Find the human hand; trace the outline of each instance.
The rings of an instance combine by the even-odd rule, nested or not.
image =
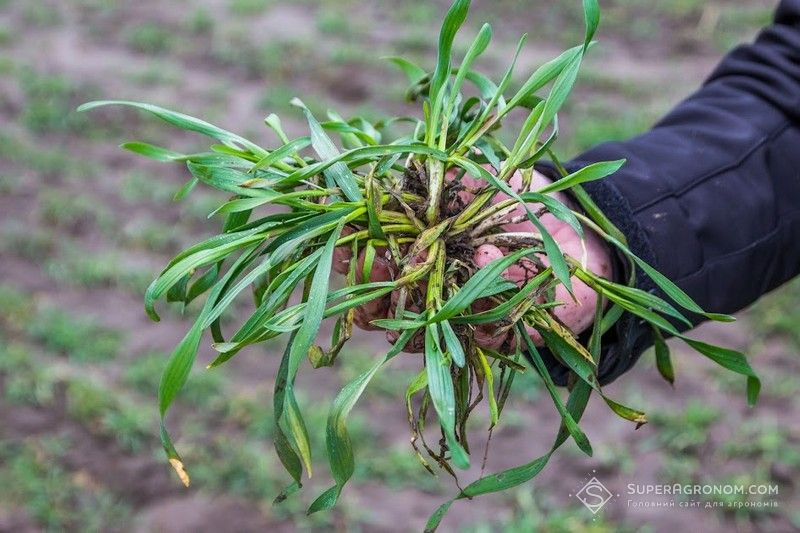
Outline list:
[[[584,263],[588,270],[604,278],[610,278],[612,274],[610,250],[600,237],[587,228],[584,232],[583,244],[574,229],[548,212],[540,216],[540,221],[557,242],[565,254]],[[553,308],[552,312],[559,321],[576,335],[584,331],[592,324],[598,294],[573,275],[572,280],[574,299],[560,283],[555,289],[555,300],[561,304]],[[372,330],[378,329],[370,321],[392,317],[399,295],[399,290],[356,308],[354,323],[363,329]],[[387,248],[377,248],[369,281],[389,281],[395,278],[399,271]],[[499,349],[510,335],[508,331],[499,331],[496,324],[474,325],[474,337],[477,344],[486,348]],[[500,226],[505,232],[539,233],[520,204],[505,217],[509,222]],[[521,286],[537,273],[537,268],[531,260],[524,259],[508,268],[503,274],[504,278]],[[476,266],[480,269],[503,255],[503,250],[494,244],[481,244],[475,249],[473,259]],[[352,256],[349,247],[340,247],[335,250],[334,269],[341,273],[347,273]],[[477,191],[485,185],[484,181],[465,174],[460,180],[467,190]],[[529,190],[535,191],[548,184],[550,180],[534,170]],[[522,192],[522,176],[516,172],[509,181],[509,185],[517,192]],[[486,299],[475,301],[473,308],[475,312],[489,310],[493,304]],[[557,192],[552,196],[574,210],[573,202],[562,192]],[[360,283],[364,260],[364,251],[358,256],[357,276]],[[466,204],[474,197],[474,192],[459,192],[460,200]],[[542,338],[533,328],[527,327],[534,341],[541,346]],[[505,193],[497,193],[492,200],[493,205],[509,198]],[[421,343],[411,341],[406,351],[421,351]],[[529,208],[535,213],[542,208],[541,204],[529,203]],[[387,336],[392,343],[397,337],[397,332],[388,331]],[[536,261],[540,264],[549,264],[543,253]],[[448,179],[453,179],[454,173],[448,173]]]

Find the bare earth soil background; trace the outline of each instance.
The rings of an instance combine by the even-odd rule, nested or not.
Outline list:
[[[287,104],[297,94],[319,113],[330,107],[347,116],[361,114],[370,118],[419,112],[403,102],[404,78],[379,57],[401,53],[430,66],[445,2],[221,0],[167,2],[96,0],[40,1],[0,0],[0,531],[410,531],[421,530],[430,511],[456,491],[449,476],[430,477],[410,452],[402,394],[421,363],[413,356],[400,357],[374,381],[351,417],[351,433],[356,444],[357,472],[335,511],[306,517],[304,507],[331,482],[324,463],[324,422],[334,393],[387,349],[381,333],[360,334],[332,368],[301,371],[300,383],[318,468],[303,492],[277,507],[270,502],[287,481],[271,447],[271,385],[281,349],[280,342],[250,349],[215,371],[203,370],[212,353],[207,345],[170,419],[194,482],[189,490],[181,486],[164,459],[157,438],[156,393],[161,367],[198,309],[165,308],[161,324],[149,323],[142,309],[143,288],[176,251],[218,230],[220,221],[206,216],[224,196],[199,188],[181,205],[170,200],[187,175],[186,168],[149,162],[116,148],[119,142],[138,139],[182,150],[200,150],[209,144],[136,112],[107,109],[89,116],[73,113],[77,104],[99,97],[148,101],[202,117],[271,147],[276,143],[261,121],[270,112],[279,113],[292,134],[304,132],[302,117]],[[677,378],[674,390],[656,374],[652,352],[645,354],[634,370],[607,388],[611,396],[648,412],[651,422],[638,430],[592,401],[583,422],[596,454],[588,459],[569,442],[535,481],[510,492],[456,503],[441,527],[445,531],[792,531],[800,529],[800,357],[800,285],[794,282],[741,314],[736,324],[700,327],[696,336],[748,352],[765,385],[757,408],[745,406],[744,383],[679,345],[672,346]],[[770,1],[636,0],[605,2],[600,34],[562,120],[561,154],[565,157],[601,140],[625,138],[643,130],[701,82],[725,50],[751,37],[770,17]],[[492,22],[496,39],[482,65],[491,72],[502,73],[520,33],[530,32],[517,77],[581,38],[580,2],[477,1],[459,45],[461,52],[482,21]],[[488,471],[528,462],[549,447],[558,425],[557,414],[532,375],[518,380],[489,451]],[[627,484],[778,484],[778,496],[677,496],[675,507],[629,507],[628,501],[668,502],[669,496],[628,496]],[[573,495],[593,475],[616,496],[594,516]],[[778,507],[705,507],[706,502],[754,502],[774,498]],[[473,454],[481,455],[488,415],[472,427]],[[464,475],[465,482],[480,474],[475,468]],[[695,499],[701,506],[679,507]]]

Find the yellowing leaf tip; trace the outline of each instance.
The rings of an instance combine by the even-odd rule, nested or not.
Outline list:
[[[179,478],[184,485],[187,489],[190,485],[190,478],[187,472],[183,463],[180,459],[174,458],[168,458],[171,465],[176,472]]]

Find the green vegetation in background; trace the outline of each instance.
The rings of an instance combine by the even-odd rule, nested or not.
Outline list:
[[[129,29],[126,33],[126,40],[128,44],[133,50],[150,55],[157,55],[168,54],[175,43],[175,36],[173,31],[156,22],[146,22]]]
[[[28,334],[46,348],[58,354],[62,354],[77,362],[107,362],[117,357],[122,346],[123,336],[117,331],[109,329],[99,325],[94,321],[88,318],[77,316],[73,313],[56,308],[44,308],[28,326]]]
[[[800,349],[800,279],[790,282],[756,303],[747,315],[754,323],[753,330],[758,337],[763,339],[770,338],[775,335],[783,336],[791,341],[795,349]]]
[[[272,0],[229,0],[229,7],[232,13],[237,16],[245,17],[258,15],[262,13],[273,3]]]
[[[128,266],[121,259],[126,255],[119,251],[109,249],[96,253],[92,253],[77,246],[63,248],[59,255],[45,262],[44,271],[55,281],[66,286],[81,287],[86,289],[97,288],[116,288],[133,292],[139,292],[149,284],[151,270],[140,266]]]
[[[18,443],[0,441],[0,501],[13,504],[23,509],[48,531],[73,531],[100,532],[125,526],[130,516],[131,508],[103,487],[98,485],[87,471],[70,472],[59,464],[64,450],[69,450],[69,442],[59,438],[46,437],[26,440]]]
[[[488,518],[474,525],[463,527],[459,531],[463,533],[490,533],[500,531],[504,533],[528,533],[532,532],[565,533],[650,533],[654,530],[651,526],[637,527],[630,526],[622,522],[608,520],[604,514],[598,515],[591,520],[587,520],[585,508],[577,503],[563,508],[551,501],[541,502],[537,494],[542,494],[541,490],[515,489],[507,498],[513,509],[509,512],[499,512],[500,518]]]
[[[53,133],[83,133],[90,124],[85,117],[75,112],[76,104],[88,96],[90,92],[75,86],[66,76],[58,75],[42,74],[30,69],[23,69],[19,74],[19,80],[21,88],[25,96],[26,102],[19,120],[31,131],[38,134]]]

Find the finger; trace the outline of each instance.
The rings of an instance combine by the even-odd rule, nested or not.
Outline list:
[[[503,226],[505,231],[514,232],[538,232],[538,230],[531,221],[527,219],[527,213],[525,209],[522,205],[518,204],[509,216],[509,218],[514,218],[525,219],[518,222],[507,224]],[[552,233],[565,223],[563,223],[548,211],[539,217],[539,220],[548,232]],[[532,174],[531,185],[525,190],[535,191],[551,182],[548,178],[535,170]],[[520,172],[515,172],[509,180],[509,184],[514,191],[519,192],[523,192],[522,176]],[[569,200],[562,192],[557,192],[549,195],[568,206],[572,206]],[[542,203],[532,202],[528,202],[527,205],[530,210],[535,213],[539,211],[542,207]],[[496,195],[491,202],[496,203],[506,200],[510,197],[502,192]]]
[[[544,346],[545,344],[544,340],[540,333],[533,327],[525,324],[526,331],[531,338],[535,346],[540,347]]]
[[[424,307],[424,301],[427,288],[427,282],[421,281],[415,285],[406,288],[403,309],[415,313],[421,313]],[[406,353],[419,353],[423,351],[424,347],[424,338],[423,329],[414,335],[408,342],[402,351]],[[397,318],[397,308],[400,303],[401,295],[403,291],[399,290],[391,291],[388,316]],[[400,332],[388,330],[386,334],[387,339],[390,343],[394,344],[399,336]]]
[[[484,244],[477,247],[474,253],[474,257],[473,258],[475,263],[478,268],[483,268],[493,261],[500,258],[505,254],[496,246],[491,244]]]
[[[554,300],[563,303],[553,310],[554,315],[568,328],[577,335],[583,332],[592,324],[598,296],[594,290],[573,275],[571,279],[573,288],[572,296],[563,285],[556,286]],[[587,232],[585,236],[586,256],[586,268],[602,277],[611,278],[611,264],[602,242],[598,236],[592,232]],[[571,228],[565,227],[556,234],[563,252],[575,259],[580,260],[583,253],[583,249],[577,236],[572,239],[562,238],[561,233],[574,232]]]
[[[403,348],[402,351],[406,353],[422,353],[424,350],[424,329],[420,328],[409,340]],[[395,344],[400,335],[400,332],[388,330],[386,334],[387,341],[392,344]]]
[[[474,199],[475,195],[473,191],[477,191],[487,184],[485,181],[474,177],[467,173],[463,173],[458,182],[466,189],[458,191],[458,198],[463,205],[470,203]],[[456,179],[461,170],[457,168],[452,168],[445,173],[445,181],[449,183]]]
[[[378,247],[367,280],[362,279],[366,253],[363,249],[359,254],[356,273],[356,280],[360,283],[371,282],[390,281],[394,278],[395,270],[394,263],[388,258],[386,248]],[[354,311],[354,324],[358,327],[365,330],[374,330],[381,329],[369,323],[374,320],[388,317],[390,302],[390,295],[385,295],[357,307]]]
[[[492,349],[497,349],[504,343],[508,336],[508,332],[497,334],[497,324],[483,324],[475,327],[474,332],[474,338],[477,344],[482,347]],[[475,251],[473,260],[478,268],[483,268],[493,261],[500,258],[505,254],[496,246],[489,244],[485,244],[478,247]],[[479,299],[474,302],[472,307],[474,312],[479,312],[488,310],[495,306],[487,299]],[[503,274],[504,278],[508,276],[508,269]]]
[[[498,333],[496,326],[488,326],[483,325],[479,326],[476,326],[474,333],[474,339],[477,345],[482,348],[486,348],[494,350],[500,349],[507,339],[509,332]]]
[[[569,329],[573,334],[578,335],[587,329],[593,322],[595,308],[597,301],[597,294],[589,287],[581,281],[573,277],[572,281],[573,287],[572,296],[563,285],[558,285],[554,292],[554,301],[563,304],[553,308],[553,313],[565,327]]]
[[[500,348],[506,340],[508,336],[508,331],[502,332],[498,332],[498,323],[476,325],[474,331],[474,339],[477,344],[482,347],[496,350]],[[495,306],[490,299],[479,299],[474,302],[471,309],[476,313],[489,310]]]
[[[333,255],[333,269],[338,273],[346,275],[348,273],[352,256],[352,251],[349,243],[344,245],[335,247]],[[341,233],[343,237],[351,234],[355,232],[355,230],[345,225]]]

